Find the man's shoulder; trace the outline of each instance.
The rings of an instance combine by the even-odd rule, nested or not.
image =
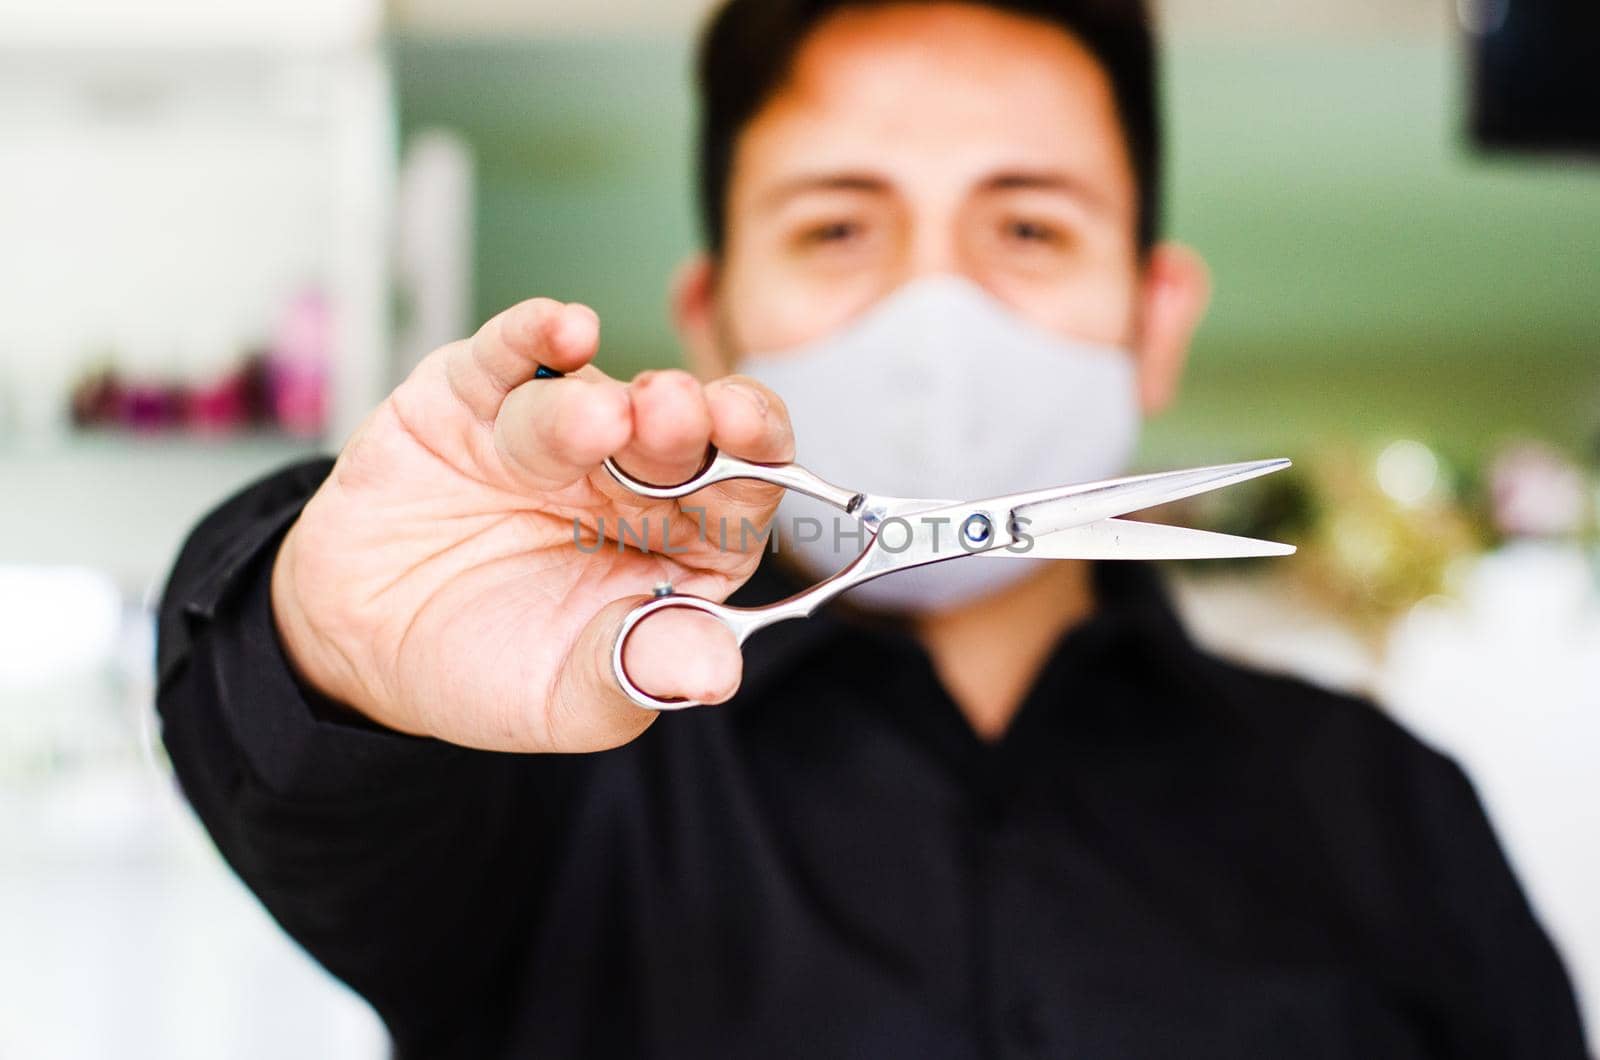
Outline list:
[[[1202,664],[1231,723],[1248,734],[1254,747],[1295,766],[1304,779],[1320,778],[1333,785],[1363,781],[1389,781],[1459,772],[1451,758],[1420,739],[1372,698],[1354,691],[1330,688],[1293,675],[1202,653]]]

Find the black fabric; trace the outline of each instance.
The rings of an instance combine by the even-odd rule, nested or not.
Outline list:
[[[291,935],[376,1006],[404,1056],[1320,1058],[1503,1057],[1554,1060],[1584,1055],[1572,991],[1461,771],[1367,704],[1219,662],[1188,643],[1146,565],[1099,566],[1097,615],[1063,639],[1003,741],[976,739],[911,637],[834,614],[775,628],[748,644],[746,686],[730,706],[665,715],[631,746],[585,757],[479,753],[350,723],[296,684],[273,631],[268,583],[276,542],[329,468],[325,462],[293,468],[240,494],[196,529],[174,572],[161,613],[159,709],[178,778],[224,855]],[[746,604],[789,590],[765,568],[739,595]]]

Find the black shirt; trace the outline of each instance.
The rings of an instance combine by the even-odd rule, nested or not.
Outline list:
[[[729,706],[665,715],[628,747],[586,756],[523,756],[473,751],[342,722],[295,683],[272,629],[268,572],[277,541],[330,466],[322,462],[288,470],[236,497],[198,527],[179,560],[161,611],[160,707],[177,776],[225,856],[291,935],[376,1007],[404,1056],[1317,1058],[1506,1057],[1550,1060],[1584,1055],[1572,991],[1460,770],[1365,703],[1220,662],[1189,644],[1146,565],[1101,565],[1096,616],[1063,637],[1002,741],[977,740],[912,638],[835,614],[777,627],[748,644],[745,687]],[[766,570],[740,593],[745,602],[786,591]]]

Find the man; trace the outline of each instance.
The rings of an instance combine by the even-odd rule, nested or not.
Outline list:
[[[1583,1044],[1568,984],[1459,770],[1366,705],[1219,663],[1187,644],[1146,567],[959,560],[753,640],[744,656],[718,624],[682,610],[651,616],[627,642],[628,674],[649,693],[726,704],[658,717],[627,701],[609,656],[622,617],[660,582],[712,599],[774,600],[830,561],[817,547],[762,563],[761,542],[699,529],[770,521],[779,491],[745,481],[711,488],[681,504],[634,499],[599,467],[606,457],[653,483],[686,480],[711,446],[753,460],[802,460],[851,484],[908,494],[1058,482],[1119,471],[1137,420],[1169,402],[1207,294],[1204,267],[1189,250],[1158,240],[1154,62],[1146,15],[1136,2],[863,3],[733,0],[714,21],[702,51],[702,174],[708,250],[678,277],[674,309],[695,373],[651,372],[623,384],[593,368],[599,323],[584,306],[529,301],[429,357],[351,439],[336,463],[298,466],[237,496],[199,527],[180,558],[162,610],[161,707],[178,776],[224,854],[288,931],[381,1013],[404,1056],[628,1056],[1579,1057]],[[673,554],[594,546],[626,520],[669,528]],[[994,431],[947,439],[914,412],[926,402]]]

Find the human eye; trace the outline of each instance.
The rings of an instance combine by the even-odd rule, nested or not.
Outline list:
[[[1064,227],[1044,218],[1021,216],[1009,216],[1002,219],[1000,237],[1009,244],[1032,249],[1063,249],[1070,244],[1070,234]]]
[[[795,242],[801,249],[810,249],[847,246],[863,240],[867,231],[864,222],[851,218],[829,218],[804,224],[797,230]]]

